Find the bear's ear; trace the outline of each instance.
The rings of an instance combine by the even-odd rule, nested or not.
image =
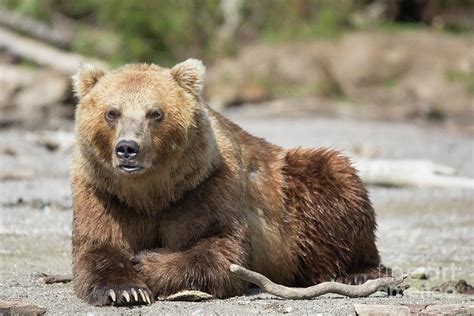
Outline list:
[[[173,77],[181,87],[185,89],[194,95],[199,96],[202,92],[204,87],[205,67],[201,61],[196,59],[187,59],[187,60],[174,66],[171,70],[171,73]]]
[[[89,64],[82,64],[79,70],[72,78],[73,90],[75,94],[78,98],[82,98],[93,88],[100,78],[104,76],[106,72],[103,69],[95,67]]]

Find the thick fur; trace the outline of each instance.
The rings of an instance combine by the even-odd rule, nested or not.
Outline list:
[[[291,286],[306,286],[333,279],[361,275],[371,278],[380,261],[375,242],[375,216],[365,188],[348,160],[335,151],[327,149],[284,149],[253,136],[205,105],[201,100],[204,67],[197,61],[183,63],[170,70],[153,65],[128,65],[97,78],[102,73],[93,70],[95,85],[77,89],[83,92],[76,114],[76,144],[72,179],[74,210],[73,237],[73,269],[76,295],[92,304],[103,305],[112,303],[107,296],[108,289],[119,291],[132,288],[149,290],[157,297],[188,289],[202,290],[220,298],[243,294],[248,285],[229,272],[229,264],[236,263],[264,274],[275,282]],[[126,175],[116,170],[113,149],[123,130],[127,126],[141,142],[148,168],[140,175]],[[161,105],[165,115],[158,128],[145,123],[145,108],[153,103]],[[104,113],[110,105],[121,107],[122,117],[113,127],[104,120]],[[75,83],[76,87],[84,87],[78,76]],[[89,85],[91,76],[81,73]],[[128,124],[122,123],[132,117]]]

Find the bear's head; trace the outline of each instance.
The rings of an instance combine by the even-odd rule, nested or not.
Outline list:
[[[81,154],[117,174],[131,176],[138,176],[154,168],[158,168],[174,158],[186,147],[198,131],[199,117],[203,116],[203,108],[201,101],[205,68],[200,60],[189,59],[169,69],[147,64],[131,64],[109,72],[90,66],[83,66],[73,78],[73,88],[80,101],[76,110],[76,137]]]

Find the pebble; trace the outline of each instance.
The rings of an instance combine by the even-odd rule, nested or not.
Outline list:
[[[294,310],[294,308],[290,306],[289,306],[284,309],[284,313],[292,313]]]
[[[429,272],[427,268],[423,267],[419,267],[410,272],[410,274],[409,274],[412,279],[416,279],[425,280],[429,279]]]

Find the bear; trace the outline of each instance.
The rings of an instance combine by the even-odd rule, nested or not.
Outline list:
[[[131,64],[109,71],[91,66],[83,66],[73,78],[73,88],[79,101],[75,113],[75,140],[72,169],[73,226],[72,245],[74,289],[77,296],[92,305],[148,305],[158,298],[184,290],[201,290],[221,299],[244,294],[250,285],[236,276],[229,269],[230,264],[238,264],[262,274],[279,284],[302,287],[334,279],[355,285],[368,279],[391,274],[389,270],[381,269],[375,234],[376,226],[375,214],[366,189],[348,159],[337,151],[325,148],[307,148],[285,149],[252,135],[208,106],[203,97],[205,67],[200,60],[189,59],[170,68],[149,64]]]

